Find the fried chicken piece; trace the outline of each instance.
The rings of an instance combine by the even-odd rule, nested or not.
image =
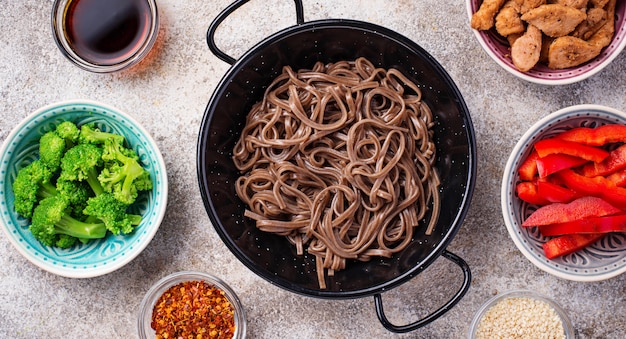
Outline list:
[[[593,6],[593,7],[598,8],[605,8],[605,7],[609,2],[609,0],[589,0]]]
[[[608,46],[611,42],[613,38],[615,31],[615,22],[613,19],[615,16],[615,12],[616,0],[609,0],[605,7],[607,15],[607,20],[604,25],[601,26],[596,33],[591,36],[588,41],[602,48]]]
[[[518,2],[521,1],[520,13],[524,14],[525,13],[544,4],[546,4],[547,0],[518,0]]]
[[[521,18],[528,23],[533,25],[540,29],[545,34],[552,37],[558,37],[566,35],[573,31],[582,21],[586,19],[586,15],[584,12],[574,8],[558,4],[544,4],[523,14]]]
[[[492,28],[494,24],[495,15],[499,11],[503,4],[505,0],[484,0],[481,4],[478,10],[472,15],[470,24],[473,29],[480,30],[488,30]]]
[[[509,44],[509,46],[512,46],[516,40],[522,36],[524,34],[522,33],[514,33],[516,34],[511,34],[508,36],[506,38]]]
[[[511,56],[513,63],[519,71],[525,72],[533,68],[539,60],[541,52],[542,40],[542,33],[538,28],[531,24],[527,28],[526,32],[520,37],[515,40],[511,47]]]
[[[539,63],[546,64],[548,63],[549,57],[549,50],[552,43],[555,39],[555,38],[547,36],[548,35],[543,34],[542,37],[542,44],[540,54]]]
[[[589,0],[556,0],[552,3],[559,4],[569,7],[572,7],[577,9],[582,10],[586,9]]]
[[[614,20],[607,20],[605,24],[587,41],[573,36],[566,36],[560,37],[554,40],[550,47],[549,53],[548,68],[561,69],[577,66],[594,58],[599,55],[602,49],[610,44],[615,30]],[[615,6],[616,0],[609,0],[607,7],[607,16],[610,18],[614,17]]]
[[[603,8],[599,8],[591,7],[587,12],[587,18],[582,22],[576,28],[570,35],[576,37],[587,40],[597,32],[608,20],[607,13]]]
[[[495,18],[495,26],[496,30],[501,36],[506,37],[512,34],[521,33],[525,32],[525,23],[521,20],[521,16],[520,9],[521,7],[517,0],[508,0],[502,7],[498,13]]]
[[[601,49],[589,42],[573,36],[563,36],[555,39],[550,46],[548,57],[548,67],[554,69],[562,69],[577,66],[585,62],[590,60],[598,55]]]

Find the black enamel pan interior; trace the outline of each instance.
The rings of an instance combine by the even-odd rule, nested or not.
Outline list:
[[[259,43],[238,59],[232,58],[216,46],[214,36],[218,25],[230,14],[247,1],[237,1],[222,12],[211,24],[207,37],[210,49],[216,56],[232,65],[212,95],[202,119],[197,148],[197,171],[202,199],[213,226],[226,245],[239,260],[255,273],[276,285],[298,294],[324,298],[349,298],[374,296],[378,315],[385,328],[395,332],[406,332],[422,326],[434,320],[459,301],[468,289],[471,276],[468,265],[460,258],[445,249],[460,227],[468,209],[474,186],[476,167],[475,137],[470,115],[460,92],[448,74],[432,56],[413,41],[389,29],[365,22],[348,20],[323,20],[304,23],[301,0],[295,0],[298,24],[278,32]],[[426,236],[423,228],[417,231],[410,245],[391,259],[378,259],[367,262],[348,262],[346,269],[335,273],[334,277],[327,277],[327,289],[319,289],[313,256],[296,256],[295,249],[282,237],[258,231],[253,221],[243,217],[245,207],[235,193],[234,183],[239,174],[231,159],[232,150],[244,124],[246,116],[253,104],[261,100],[265,89],[282,70],[282,66],[289,65],[294,69],[310,68],[317,60],[326,63],[353,59],[364,56],[379,67],[399,69],[423,89],[423,99],[431,108],[436,119],[435,136],[438,156],[436,166],[442,181],[440,192],[442,209],[434,234]],[[398,326],[388,323],[383,311],[381,293],[406,281],[418,274],[441,255],[460,266],[464,281],[458,293],[441,309],[413,324]]]

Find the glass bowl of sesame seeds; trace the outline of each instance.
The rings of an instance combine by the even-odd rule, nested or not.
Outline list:
[[[213,338],[240,339],[246,337],[246,325],[245,312],[239,299],[233,290],[222,280],[208,273],[191,271],[183,271],[168,275],[160,280],[149,289],[141,302],[138,319],[138,330],[140,339],[183,338]]]
[[[574,328],[569,318],[563,309],[554,301],[546,296],[527,290],[513,290],[506,292],[500,293],[488,300],[477,312],[470,326],[468,338],[472,339],[495,338],[537,338],[572,339],[576,337]]]

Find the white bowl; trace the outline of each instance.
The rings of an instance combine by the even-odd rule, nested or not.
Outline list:
[[[36,110],[18,124],[7,136],[0,151],[0,226],[11,243],[25,258],[42,269],[58,275],[75,278],[86,278],[106,274],[122,267],[138,255],[149,243],[158,229],[165,213],[167,201],[168,189],[166,169],[161,153],[154,141],[143,127],[129,115],[108,105],[88,100],[74,100],[51,104]],[[144,167],[149,171],[153,182],[152,190],[143,192],[132,207],[134,212],[143,216],[142,221],[131,234],[115,236],[109,233],[104,239],[93,240],[86,244],[79,243],[68,249],[43,246],[29,231],[30,220],[20,216],[15,212],[12,185],[18,170],[38,158],[38,145],[40,136],[65,120],[70,120],[78,124],[94,123],[101,129],[124,135],[131,148],[138,154]]]
[[[485,51],[494,61],[508,72],[521,79],[538,84],[549,85],[563,85],[578,82],[594,75],[599,72],[614,60],[626,46],[626,1],[617,1],[615,12],[615,33],[612,42],[606,47],[602,51],[600,55],[588,62],[572,68],[557,70],[551,69],[544,65],[538,65],[526,72],[521,72],[514,66],[510,57],[510,48],[508,42],[493,29],[485,31],[472,30],[476,38],[481,46]],[[466,0],[466,7],[469,18],[478,10],[483,0]]]
[[[501,206],[507,230],[512,240],[525,257],[539,268],[551,274],[561,278],[576,281],[598,281],[610,278],[626,272],[626,233],[614,233],[607,236],[587,248],[568,255],[553,259],[546,259],[542,245],[548,239],[541,235],[536,227],[521,227],[522,220],[537,208],[524,202],[516,196],[515,187],[519,181],[518,168],[521,162],[527,157],[536,141],[552,136],[560,132],[576,127],[584,126],[588,127],[613,123],[626,124],[626,113],[607,107],[596,105],[577,105],[562,109],[552,113],[535,123],[521,138],[513,149],[504,169],[501,191]]]

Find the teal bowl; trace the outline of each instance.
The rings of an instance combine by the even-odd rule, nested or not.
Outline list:
[[[9,133],[0,150],[0,207],[1,227],[8,239],[18,252],[35,265],[42,269],[61,276],[76,278],[87,278],[107,274],[123,266],[135,258],[149,243],[157,231],[164,216],[167,203],[168,188],[166,170],[162,156],[155,142],[144,128],[129,115],[111,106],[88,100],[77,100],[55,103],[38,109],[22,121]],[[86,244],[79,243],[68,249],[44,246],[34,238],[28,229],[30,221],[18,215],[15,211],[12,184],[19,170],[38,158],[38,142],[40,137],[59,123],[67,119],[77,124],[94,123],[102,130],[119,134],[125,136],[130,147],[136,151],[144,167],[149,171],[154,183],[152,190],[141,193],[130,212],[143,215],[143,220],[131,234],[115,236],[109,233],[105,238],[91,241]]]

